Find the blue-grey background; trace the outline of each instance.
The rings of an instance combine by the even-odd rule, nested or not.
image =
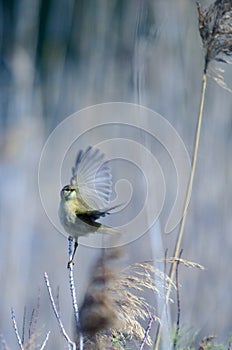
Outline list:
[[[68,288],[67,257],[67,243],[65,238],[57,232],[48,219],[41,204],[37,179],[39,158],[45,141],[54,128],[69,115],[83,108],[99,103],[113,101],[140,103],[160,113],[172,124],[182,138],[190,154],[192,153],[199,103],[204,54],[198,30],[198,16],[195,1],[189,0],[109,0],[90,1],[78,0],[24,0],[0,1],[0,178],[0,331],[12,349],[16,347],[9,308],[14,307],[20,327],[26,304],[28,317],[40,293],[40,310],[38,330],[44,337],[48,330],[52,331],[48,345],[48,349],[63,348],[63,343],[47,295],[43,279],[44,271],[48,272],[53,287],[60,286],[60,307],[63,321],[71,333],[71,305]],[[217,334],[220,340],[225,340],[231,331],[231,294],[232,280],[231,257],[232,243],[231,226],[232,195],[231,176],[232,169],[231,162],[232,102],[231,93],[219,87],[213,80],[209,78],[207,89],[197,169],[182,247],[184,258],[201,263],[206,267],[205,271],[180,267],[181,299],[181,324],[186,328],[200,329],[200,335]],[[154,257],[155,249],[151,250],[150,236],[146,235],[125,248],[124,266],[130,262],[162,257],[166,248],[171,257],[177,230],[170,235],[161,234],[164,250]],[[89,275],[88,271],[97,253],[94,249],[81,247],[78,253],[76,275],[80,300],[88,283]],[[169,162],[164,153],[162,162],[168,189],[175,185]],[[229,66],[219,65],[225,69],[225,80],[232,87],[232,72]],[[165,205],[166,211],[172,205],[167,200]],[[156,152],[164,152],[158,144]],[[173,306],[173,322],[177,311]],[[202,1],[205,6],[210,2]]]

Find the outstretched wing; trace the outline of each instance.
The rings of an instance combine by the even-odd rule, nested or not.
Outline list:
[[[107,164],[104,154],[98,149],[93,149],[92,147],[88,147],[85,151],[81,150],[78,152],[76,160],[75,165],[72,169],[71,185],[75,186],[77,190],[77,194],[81,196],[81,198],[86,205],[90,208],[96,209],[103,208],[107,207],[110,201],[110,197],[112,192],[112,177],[110,169]]]

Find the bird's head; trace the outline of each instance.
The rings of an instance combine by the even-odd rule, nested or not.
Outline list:
[[[76,198],[76,191],[75,187],[70,185],[67,185],[63,187],[60,194],[61,195],[61,199],[63,199],[67,201]]]

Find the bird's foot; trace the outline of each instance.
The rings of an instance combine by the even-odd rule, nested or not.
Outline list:
[[[69,269],[72,267],[70,266],[74,266],[74,260],[72,259],[68,262],[67,267]]]

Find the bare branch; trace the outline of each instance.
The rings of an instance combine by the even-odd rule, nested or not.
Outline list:
[[[63,336],[67,342],[69,346],[69,350],[70,349],[76,350],[76,346],[74,342],[73,343],[67,334],[62,323],[61,319],[56,306],[55,303],[52,293],[50,284],[47,273],[45,271],[44,277],[48,292],[50,301],[51,301],[52,307],[55,315],[61,332]]]
[[[144,347],[148,340],[149,334],[153,323],[156,319],[157,318],[155,314],[153,315],[152,316],[150,312],[148,308],[149,318],[150,318],[147,328],[146,327],[144,338],[142,342],[139,350],[143,350]]]
[[[45,340],[44,341],[40,348],[40,350],[44,350],[50,335],[50,331],[49,331],[46,336]]]
[[[80,330],[79,311],[76,297],[76,293],[74,281],[74,273],[73,275],[74,268],[74,264],[72,263],[70,264],[69,265],[69,283],[71,296],[73,309],[74,313],[75,320],[77,329],[79,330],[79,349],[82,350],[83,348],[83,336]],[[71,239],[69,239],[69,261],[71,261],[73,252],[73,240]]]
[[[17,323],[16,321],[14,309],[12,307],[11,312],[11,316],[13,324],[13,326],[17,340],[19,346],[21,350],[24,350],[23,345],[18,329]]]

